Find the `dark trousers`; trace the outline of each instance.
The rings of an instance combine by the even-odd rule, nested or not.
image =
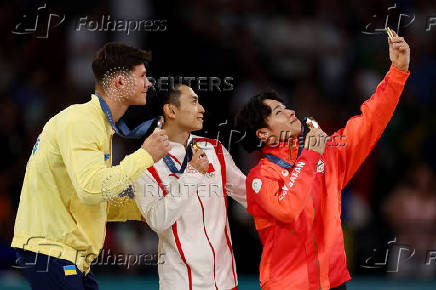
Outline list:
[[[25,275],[33,290],[99,290],[98,285],[94,275],[90,271],[86,276],[70,261],[56,258],[39,253],[38,254],[33,252],[20,249],[16,249],[17,265]]]
[[[330,289],[333,290],[346,290],[346,283],[344,283],[339,286],[332,288]]]

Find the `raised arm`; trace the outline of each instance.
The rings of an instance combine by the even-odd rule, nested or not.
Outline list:
[[[114,197],[121,193],[131,185],[133,181],[138,178],[145,169],[153,165],[153,161],[152,157],[148,152],[141,148],[124,158],[119,165],[111,167],[107,167],[104,157],[104,152],[101,148],[104,146],[106,131],[104,127],[100,127],[96,124],[91,124],[86,120],[77,120],[74,122],[66,119],[62,124],[62,128],[58,128],[58,144],[69,176],[80,200],[85,203],[90,204],[105,202],[107,198]]]
[[[67,115],[60,123],[59,128],[57,128],[57,139],[60,151],[64,161],[66,169],[80,200],[87,204],[94,204],[107,201],[109,199],[117,196],[132,185],[134,180],[140,177],[141,173],[147,168],[153,165],[154,161],[158,161],[170,148],[164,132],[154,132],[146,139],[141,147],[133,153],[127,156],[116,166],[108,167],[105,161],[103,148],[108,133],[105,127],[99,124],[92,123],[86,119],[86,116],[78,117],[71,119]]]
[[[348,182],[357,170],[373,148],[385,129],[392,116],[407,79],[410,74],[408,70],[409,66],[410,52],[409,47],[402,37],[397,37],[396,33],[394,38],[388,40],[389,44],[389,52],[392,63],[389,71],[381,82],[377,87],[375,92],[370,99],[364,102],[361,107],[361,114],[349,119],[345,127],[332,135],[326,150],[334,150],[336,154],[338,162],[338,176],[340,189],[344,188]]]

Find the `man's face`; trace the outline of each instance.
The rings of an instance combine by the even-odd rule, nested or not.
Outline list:
[[[147,79],[146,74],[146,69],[144,64],[140,64],[140,65],[135,66],[131,73],[133,80],[134,86],[133,95],[129,96],[128,101],[129,105],[145,105],[146,103],[146,97],[147,91],[152,85],[152,83]]]
[[[271,108],[271,114],[267,117],[266,122],[269,128],[265,128],[258,130],[263,136],[258,135],[261,139],[266,136],[272,143],[280,138],[280,141],[287,141],[291,137],[295,137],[299,135],[301,131],[301,124],[300,119],[296,118],[294,110],[287,109],[285,105],[280,102],[276,100],[267,99],[262,102]]]
[[[178,125],[180,127],[190,132],[195,131],[201,130],[203,127],[203,116],[205,111],[203,106],[199,103],[199,99],[197,94],[189,87],[185,85],[182,85],[178,88],[181,92],[179,99],[180,105],[179,107],[174,106],[175,114],[175,121]]]

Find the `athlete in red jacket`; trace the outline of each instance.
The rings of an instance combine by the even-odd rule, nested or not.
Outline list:
[[[299,145],[297,140],[301,132],[301,123],[295,116],[295,112],[285,107],[277,93],[265,93],[255,96],[244,107],[238,117],[238,126],[247,133],[242,145],[248,150],[261,149],[265,156],[250,172],[246,179],[248,210],[254,217],[256,226],[263,246],[260,268],[260,284],[262,289],[346,289],[345,283],[350,277],[347,267],[340,216],[341,192],[377,142],[392,116],[409,73],[410,50],[404,39],[396,36],[389,41],[389,52],[392,63],[391,68],[383,80],[377,87],[375,94],[361,106],[361,115],[350,118],[345,127],[331,136],[326,147],[325,134],[320,128],[312,128],[307,135],[304,144]]]

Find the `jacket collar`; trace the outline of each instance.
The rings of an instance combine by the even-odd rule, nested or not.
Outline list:
[[[100,104],[98,97],[94,94],[91,94],[91,101],[90,101],[95,109],[97,110],[100,117],[104,117],[104,118],[109,125],[111,124],[107,121],[107,120],[106,116],[101,107]]]
[[[100,102],[98,98],[95,94],[91,94],[91,98],[90,102],[96,111],[99,117],[103,119],[107,130],[110,130],[112,134],[114,134],[114,130],[113,130],[111,125],[107,119],[107,118],[102,108],[101,107]]]
[[[297,158],[298,152],[298,138],[294,138],[294,139],[285,142],[281,142],[277,145],[267,145],[263,146],[261,150],[263,154],[270,154],[278,157],[292,164],[294,163]]]
[[[185,148],[184,144],[172,141],[169,141],[169,143],[171,147],[171,149],[169,153],[178,160],[178,162],[182,163],[184,159],[187,152],[187,148]],[[186,144],[188,144],[192,141],[194,136],[191,133]]]
[[[169,144],[171,145],[171,148],[179,147],[184,149],[184,150],[186,149],[184,145],[185,144],[183,144],[169,140]],[[195,135],[190,134],[188,138],[187,144],[188,144],[193,140],[194,136]]]

